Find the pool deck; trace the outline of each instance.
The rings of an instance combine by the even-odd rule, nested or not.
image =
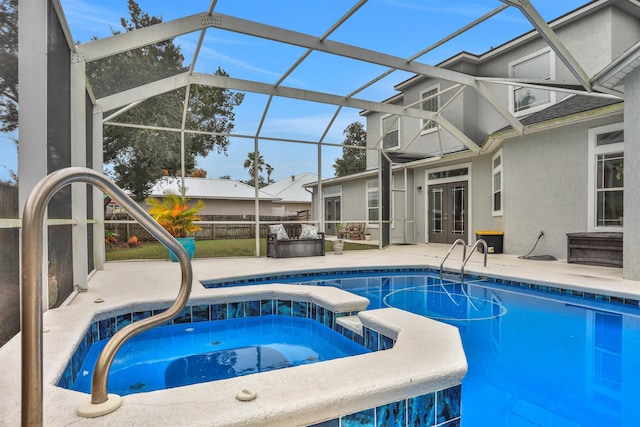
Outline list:
[[[438,268],[448,250],[449,245],[427,244],[392,246],[382,250],[347,251],[340,255],[329,252],[323,257],[288,258],[284,259],[260,258],[232,258],[198,259],[193,260],[194,281],[192,295],[194,299],[215,293],[215,289],[205,289],[198,281],[295,271],[350,268],[355,267],[417,266]],[[571,264],[567,264],[565,260],[549,261],[524,260],[513,255],[493,254],[487,255],[487,267],[483,267],[483,254],[474,253],[464,271],[470,274],[483,275],[539,284],[555,284],[565,288],[640,300],[640,282],[623,280],[622,269]],[[96,299],[104,301],[100,306],[116,306],[151,300],[170,300],[177,295],[181,275],[178,264],[165,261],[106,262],[104,270],[97,271],[90,279],[88,291],[76,294],[66,309],[80,313],[89,312],[97,306]],[[0,386],[4,391],[0,404],[0,426],[16,425],[20,410],[19,357],[20,347],[19,335],[0,349]],[[87,327],[69,320],[69,316],[58,316],[55,309],[45,314],[45,331],[55,323],[55,329],[73,330]],[[462,249],[457,247],[445,263],[445,269],[459,271],[462,260]],[[69,354],[69,343],[45,340],[45,367],[47,351],[59,350]],[[74,419],[73,425],[121,425],[109,423],[109,416],[96,419]],[[45,398],[45,419],[50,421],[58,406],[55,401]],[[70,425],[64,421],[59,424],[46,422],[47,425]],[[58,321],[63,318],[69,323],[63,325]],[[45,381],[54,375],[45,373]],[[60,406],[68,405],[60,401]]]
[[[194,259],[192,265],[196,281],[256,275],[264,275],[278,272],[359,267],[404,266],[426,266],[438,269],[450,245],[432,244],[417,244],[393,246],[380,250],[345,251],[341,256],[328,251],[325,257],[284,258],[234,258]],[[465,268],[466,273],[511,279],[540,284],[551,283],[560,284],[564,287],[628,298],[640,298],[640,283],[622,279],[622,269],[568,263],[564,260],[542,261],[519,259],[516,255],[492,254],[487,255],[487,267],[483,267],[483,254],[475,252]],[[84,304],[99,297],[110,298],[114,295],[126,294],[133,299],[147,295],[151,292],[157,295],[175,296],[180,282],[180,273],[177,264],[165,261],[106,262],[104,270],[98,271],[89,281],[89,292],[80,294],[74,299],[73,304]],[[444,270],[459,271],[462,263],[462,249],[457,247],[445,262]],[[194,297],[205,290],[196,282],[192,290]]]

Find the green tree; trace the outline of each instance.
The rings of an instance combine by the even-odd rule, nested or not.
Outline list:
[[[16,129],[18,125],[18,40],[17,17],[17,0],[1,0],[0,3],[0,132],[10,132]]]
[[[104,132],[104,162],[113,165],[113,175],[117,184],[130,191],[136,200],[143,200],[149,193],[151,188],[166,170],[169,175],[176,176],[181,173],[181,134],[174,132],[130,128],[118,126],[106,126]],[[87,64],[87,74],[93,90],[98,98],[184,72],[189,69],[183,65],[184,59],[179,46],[168,40],[96,61]],[[223,135],[231,133],[235,116],[234,109],[244,100],[244,94],[223,89],[199,85],[191,85],[185,128],[208,132],[208,134],[185,134],[185,174],[190,175],[196,167],[196,156],[205,156],[213,150],[226,154],[229,138]],[[114,121],[174,128],[181,128],[186,89],[183,88],[148,99],[118,116]],[[122,29],[130,31],[161,23],[162,19],[143,12],[134,0],[129,0],[130,21],[121,17]],[[215,75],[228,76],[225,71],[218,68]]]
[[[335,177],[341,177],[365,171],[366,167],[366,150],[352,147],[366,147],[366,133],[364,126],[361,122],[353,122],[342,132],[345,136],[343,151],[343,155],[341,159],[336,159],[333,167],[335,170]]]

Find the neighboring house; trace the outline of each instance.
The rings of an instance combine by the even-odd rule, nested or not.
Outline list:
[[[193,201],[200,199],[204,201],[206,207],[199,213],[203,215],[244,215],[251,216],[255,215],[255,188],[239,182],[227,179],[185,178],[186,196]],[[171,177],[163,177],[152,189],[150,196],[160,198],[168,192],[180,194],[181,178]],[[272,203],[280,198],[259,189],[258,193],[259,201],[259,215],[272,215]]]
[[[329,222],[366,220],[369,233],[384,243],[451,243],[459,237],[472,244],[475,240],[474,230],[496,230],[504,232],[504,252],[524,255],[532,249],[541,231],[545,233],[535,252],[567,258],[567,233],[594,231],[623,231],[625,141],[624,92],[620,79],[639,66],[640,6],[633,0],[602,0],[592,2],[553,21],[549,25],[589,77],[594,88],[607,93],[585,95],[576,77],[536,31],[532,31],[480,55],[462,52],[443,62],[437,67],[473,76],[488,76],[479,85],[492,97],[498,109],[476,91],[447,80],[417,75],[395,86],[399,93],[384,102],[396,106],[420,108],[436,113],[433,121],[368,111],[361,112],[367,122],[367,172],[322,181],[321,192],[314,184],[314,214],[325,219],[327,232],[333,231]],[[520,133],[498,108],[509,112],[525,126]],[[543,84],[553,85],[557,91],[541,90]],[[460,134],[451,131],[449,124],[460,130]]]
[[[307,190],[304,185],[318,181],[318,175],[308,172],[292,176],[276,182],[265,187],[262,190],[277,197],[279,199],[272,202],[272,211],[271,215],[278,216],[288,216],[297,215],[298,212],[311,210],[312,193]]]

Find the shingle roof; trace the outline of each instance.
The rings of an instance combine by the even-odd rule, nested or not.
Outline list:
[[[570,96],[555,104],[545,109],[532,114],[521,119],[522,124],[526,126],[576,114],[624,102],[619,99],[603,98],[581,95]],[[511,125],[495,131],[500,132],[505,130],[512,129]]]
[[[216,199],[254,200],[255,195],[255,191],[254,187],[233,180],[223,179],[185,178],[185,185],[187,188],[187,198]],[[172,177],[165,177],[156,183],[151,192],[151,196],[156,197],[161,197],[167,192],[180,193],[181,178]],[[259,190],[259,200],[278,200],[278,197],[262,190]]]

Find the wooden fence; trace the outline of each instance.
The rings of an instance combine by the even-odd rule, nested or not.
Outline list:
[[[202,217],[202,221],[198,222],[202,230],[193,234],[196,239],[201,240],[236,239],[240,239],[255,238],[255,216],[243,215],[208,215]],[[139,223],[124,222],[125,217],[117,218],[121,221],[105,221],[105,229],[117,234],[119,241],[126,241],[132,236],[136,236],[140,241],[155,240]],[[259,219],[260,223],[259,232],[261,238],[266,238],[270,224],[275,224],[282,223],[290,237],[297,237],[300,233],[300,225],[293,223],[286,223],[290,221],[307,221],[307,219],[301,219],[297,216],[282,217],[278,216],[261,216]]]
[[[9,184],[0,183],[0,218],[7,219],[14,219],[18,218],[18,190],[17,186],[7,185]]]

